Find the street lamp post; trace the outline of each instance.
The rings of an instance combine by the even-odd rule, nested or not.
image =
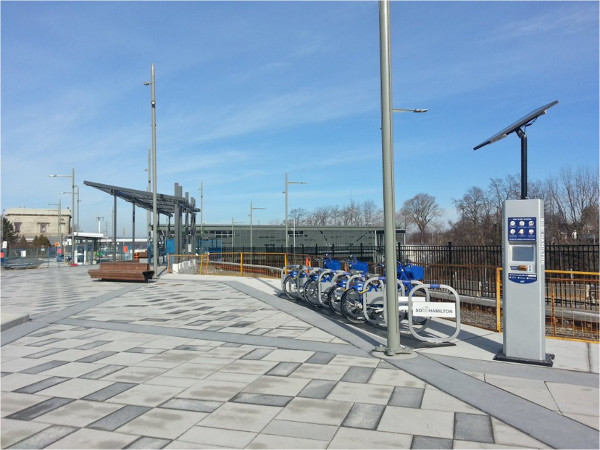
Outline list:
[[[394,175],[393,130],[393,122],[392,113],[409,111],[417,113],[426,112],[426,109],[392,109],[392,100],[391,48],[390,39],[390,5],[389,0],[379,0],[380,47],[381,97],[383,185],[384,217],[384,247],[386,286],[385,304],[387,312],[387,347],[378,349],[390,356],[400,353],[410,353],[410,350],[400,345],[397,288],[396,224],[395,218]]]
[[[267,209],[265,208],[257,207],[253,207],[252,201],[250,204],[250,250],[252,253],[253,249],[253,212],[254,210]]]
[[[234,235],[235,237],[234,228],[234,224],[240,224],[243,222],[235,222],[233,216],[232,218],[232,223],[231,221],[232,226],[231,231],[232,231],[231,238],[231,243],[232,253],[234,250]]]
[[[48,176],[55,178],[56,177],[64,177],[71,178],[72,182],[72,191],[71,189],[72,200],[71,204],[72,206],[72,210],[71,214],[72,216],[71,220],[72,224],[72,231],[71,254],[71,263],[75,263],[74,258],[75,239],[74,235],[75,223],[75,213],[74,215],[75,207],[75,202],[74,198],[75,194],[75,172],[73,167],[72,169],[72,175],[61,175],[53,174]]]
[[[48,204],[51,205],[57,205],[58,209],[58,231],[59,247],[62,252],[62,242],[61,223],[61,200],[59,197],[59,200],[57,204]],[[58,262],[58,257],[57,260]]]
[[[73,218],[72,241],[72,248],[75,244],[75,230],[79,231],[80,224],[79,217],[79,205],[80,201],[79,196],[79,186],[75,185],[76,190],[75,194],[77,195],[77,214],[75,211],[75,207],[73,207],[73,213],[72,211]],[[67,191],[65,192],[61,192],[61,194],[73,194],[73,191]],[[77,263],[74,259],[74,252],[72,252],[72,263]],[[76,216],[76,221],[74,220]]]
[[[285,189],[283,192],[285,195],[285,243],[286,253],[288,250],[288,242],[289,238],[288,233],[288,194],[289,188],[287,187],[291,184],[308,184],[305,182],[297,182],[288,180],[288,174],[286,171],[285,176]]]
[[[158,220],[157,205],[157,177],[156,132],[156,110],[155,87],[155,72],[154,63],[151,66],[151,81],[143,84],[151,86],[151,101],[152,131],[152,173],[153,195],[153,206],[152,229],[153,251],[153,269],[156,277],[158,274],[158,245],[157,224]]]

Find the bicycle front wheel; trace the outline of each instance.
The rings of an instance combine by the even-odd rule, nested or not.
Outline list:
[[[347,320],[353,323],[362,323],[366,321],[363,311],[363,301],[362,296],[356,289],[352,288],[342,294],[340,308],[343,315]]]
[[[295,300],[297,299],[299,294],[298,289],[297,281],[292,275],[288,275],[285,279],[283,284],[284,290],[284,292],[289,299]]]
[[[338,315],[342,315],[341,308],[341,298],[345,291],[342,287],[337,286],[330,290],[328,297],[328,303],[330,308],[334,313]]]
[[[306,301],[310,304],[314,306],[320,306],[318,299],[318,282],[315,280],[310,280],[304,285],[303,292],[303,296]]]

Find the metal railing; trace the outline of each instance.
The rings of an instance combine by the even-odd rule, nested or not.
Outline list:
[[[599,297],[600,273],[593,272],[546,270],[546,293],[545,298],[546,320],[546,336],[596,342],[600,342],[600,318]],[[503,268],[498,268],[496,277],[498,281],[497,285],[496,300],[497,331],[502,331],[502,310],[501,306],[502,292],[501,272]]]

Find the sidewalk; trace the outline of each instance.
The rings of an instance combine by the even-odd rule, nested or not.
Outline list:
[[[402,344],[415,349],[411,354],[386,357],[372,349],[385,341],[385,334],[369,326],[354,327],[302,304],[277,297],[279,280],[204,277],[167,274],[148,284],[91,281],[85,267],[2,271],[2,397],[2,448],[515,448],[599,448],[598,345],[547,339],[547,352],[556,354],[553,368],[493,361],[493,356],[502,346],[502,335],[464,325],[455,345],[431,348],[402,333]],[[19,316],[31,319],[19,324]]]

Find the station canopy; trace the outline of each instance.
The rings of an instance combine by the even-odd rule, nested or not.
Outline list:
[[[85,185],[98,189],[112,196],[115,196],[146,210],[153,211],[153,193],[151,192],[111,185],[104,184],[88,181],[84,181]],[[182,197],[157,193],[157,213],[171,217],[176,214],[178,206],[180,212],[187,212],[191,213],[200,212],[200,208],[196,208],[191,202]]]

